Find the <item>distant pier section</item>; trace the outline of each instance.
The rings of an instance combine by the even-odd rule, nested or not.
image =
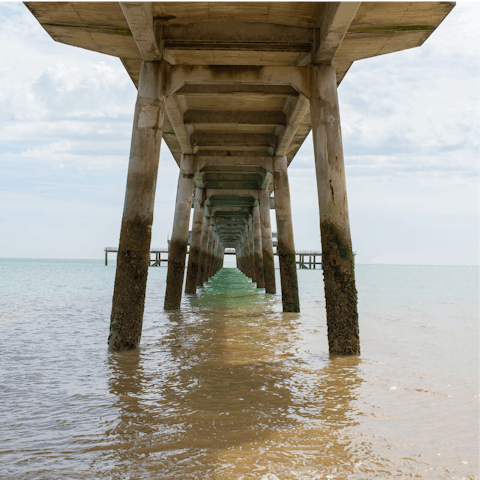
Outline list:
[[[322,269],[321,255],[321,251],[299,251],[295,252],[295,257],[298,268],[303,269]],[[150,262],[149,267],[162,266],[162,261],[167,267],[168,261],[169,248],[152,248],[150,251]],[[108,253],[118,253],[118,247],[105,247],[105,266],[108,266]],[[272,243],[275,248],[274,255],[278,257],[278,250],[277,233],[272,231]],[[224,255],[236,255],[236,248],[224,248]],[[189,242],[187,248],[187,255],[189,254],[190,246],[191,232],[189,232]],[[166,243],[170,244],[169,239]]]

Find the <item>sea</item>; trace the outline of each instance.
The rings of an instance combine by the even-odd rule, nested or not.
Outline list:
[[[356,265],[359,311],[361,356],[329,356],[322,270],[298,270],[301,313],[282,313],[279,272],[276,295],[266,294],[235,268],[224,268],[194,295],[184,295],[180,311],[163,311],[166,267],[151,267],[149,272],[141,347],[127,352],[109,352],[107,342],[116,263],[98,260],[0,259],[0,479],[182,479],[261,479],[479,479],[479,267]]]

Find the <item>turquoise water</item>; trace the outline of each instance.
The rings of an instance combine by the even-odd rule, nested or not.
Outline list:
[[[302,313],[282,313],[280,295],[266,294],[235,269],[224,269],[195,295],[184,296],[180,312],[163,312],[166,268],[150,268],[141,348],[131,352],[111,353],[106,349],[115,269],[114,263],[105,268],[102,261],[68,260],[0,259],[0,452],[3,479],[98,478],[133,479],[263,479],[478,478],[478,267],[356,266],[362,355],[354,358],[329,358],[321,271],[298,271]]]

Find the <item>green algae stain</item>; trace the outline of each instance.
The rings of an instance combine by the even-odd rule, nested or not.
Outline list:
[[[434,27],[426,25],[397,25],[395,26],[369,27],[361,28],[353,28],[348,30],[348,33],[363,33],[374,32],[390,34],[401,31],[433,31]]]
[[[336,246],[340,258],[349,262],[352,275],[354,275],[354,256],[352,248],[344,243],[341,239],[339,234],[336,228],[328,222],[323,222],[321,225],[321,233],[325,238],[327,244],[332,243]],[[323,256],[327,261],[328,257],[328,250],[324,248]]]

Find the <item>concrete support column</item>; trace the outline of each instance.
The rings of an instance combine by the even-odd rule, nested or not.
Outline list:
[[[220,270],[221,266],[220,267],[221,261],[221,242],[219,237],[218,240],[218,241],[216,253],[216,266],[215,273],[216,273]]]
[[[202,232],[202,237],[200,253],[199,267],[197,279],[197,286],[201,287],[203,285],[206,274],[205,272],[207,263],[208,252],[207,252],[209,240],[209,235],[210,231],[209,226],[209,217],[207,213],[206,209],[204,209],[204,218]]]
[[[215,227],[213,225],[213,239],[211,249],[211,253],[209,265],[209,278],[211,278],[216,272],[215,273],[216,253],[218,244],[218,240],[217,235],[215,231]]]
[[[196,188],[194,203],[194,213],[192,225],[192,236],[190,244],[185,292],[186,293],[196,293],[197,279],[199,270],[200,254],[201,250],[202,234],[204,219],[204,213],[203,198],[204,188]]]
[[[312,131],[313,135],[319,205],[323,271],[325,290],[329,350],[331,354],[347,355],[360,353],[359,331],[357,305],[357,294],[354,273],[354,259],[350,232],[343,151],[342,143],[335,68],[330,65],[320,65],[313,68],[313,79],[311,105]]]
[[[195,160],[194,155],[182,155],[181,159],[176,201],[174,220],[170,245],[166,290],[164,308],[167,310],[172,310],[180,308],[185,270],[185,264],[187,249],[190,217],[194,184]]]
[[[211,276],[211,267],[213,251],[213,248],[215,240],[214,223],[214,219],[212,215],[209,219],[209,239],[207,249],[205,272],[204,282],[207,282]]]
[[[283,310],[285,312],[299,312],[300,310],[298,291],[298,285],[295,256],[294,238],[288,177],[287,168],[287,158],[283,156],[281,157],[274,157],[274,172],[275,200],[278,242],[278,252],[280,268]]]
[[[264,269],[264,276],[266,293],[276,294],[274,258],[270,214],[270,208],[269,193],[268,189],[261,189],[259,192],[259,198],[260,214],[262,234],[262,253]]]
[[[243,274],[244,272],[244,266],[243,261],[244,263],[243,250],[243,244],[242,246],[243,240],[243,235],[236,248],[237,265],[239,269]]]
[[[249,248],[250,252],[249,253],[251,273],[251,277],[253,282],[257,282],[256,272],[255,257],[255,235],[254,231],[253,210],[252,214],[249,218]]]
[[[254,205],[253,210],[254,239],[255,249],[254,253],[255,261],[255,271],[257,286],[257,288],[265,288],[264,267],[262,245],[262,237],[260,213],[260,209],[258,205]]]
[[[110,332],[108,339],[109,347],[115,350],[126,350],[136,348],[141,339],[146,286],[150,255],[150,246],[157,175],[164,119],[165,114],[164,105],[165,64],[161,62],[142,62],[134,119],[123,215],[117,259],[116,273],[111,315]]]
[[[252,238],[252,234],[250,224],[251,217],[249,217],[246,224],[245,239],[246,262],[246,266],[247,276],[254,281],[253,262],[253,249],[251,243]]]

